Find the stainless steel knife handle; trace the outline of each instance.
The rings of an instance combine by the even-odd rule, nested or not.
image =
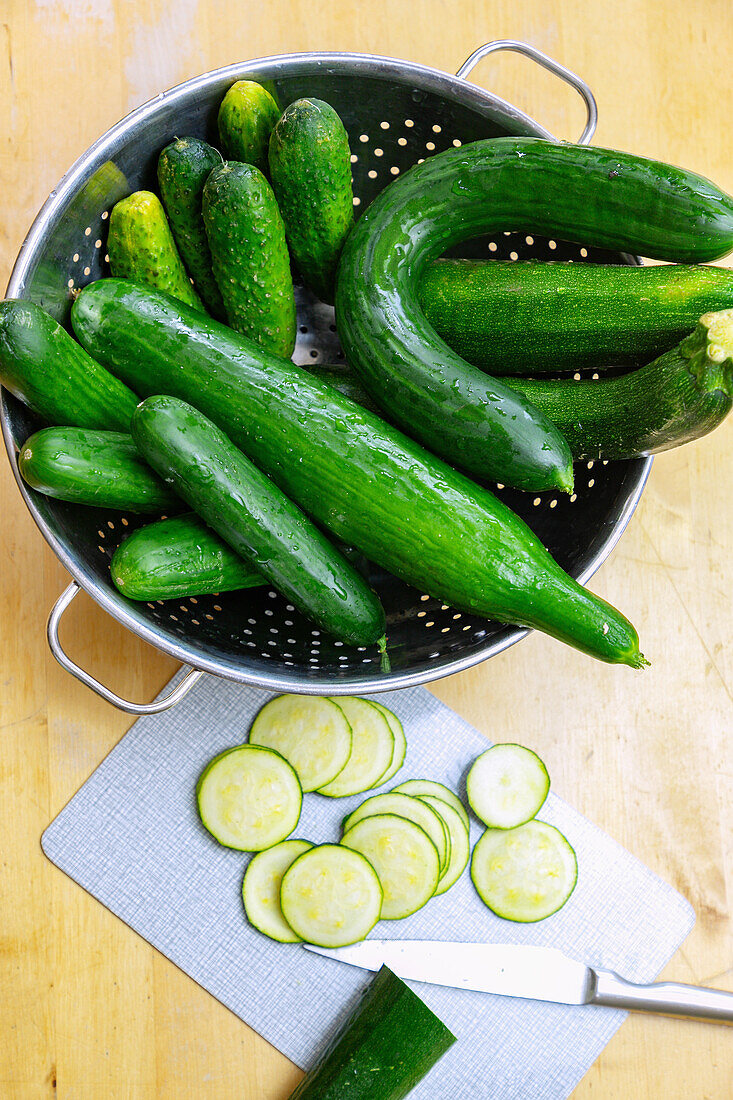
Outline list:
[[[670,982],[662,982],[650,984],[638,984],[627,981],[612,971],[594,970],[595,986],[588,1003],[628,1010],[649,1012],[719,1021],[733,1024],[733,993],[702,987]]]

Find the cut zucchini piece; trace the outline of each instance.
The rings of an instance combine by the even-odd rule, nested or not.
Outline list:
[[[199,779],[196,790],[199,815],[204,826],[222,845],[244,851],[260,851],[271,847],[283,840],[292,832],[299,820],[302,802],[302,792],[295,770],[278,752],[252,745],[241,745],[224,751],[210,762]]]
[[[352,749],[351,728],[342,710],[328,698],[315,696],[281,695],[266,703],[255,718],[249,734],[249,742],[276,750],[289,761],[296,771],[304,793],[313,791],[335,779],[347,763]]]
[[[469,833],[458,811],[451,805],[432,795],[423,795],[418,798],[437,812],[443,820],[448,830],[450,838],[450,858],[447,866],[441,874],[440,882],[435,892],[437,896],[445,893],[458,879],[467,865],[470,852]]]
[[[310,842],[299,838],[285,841],[255,855],[248,865],[244,877],[242,890],[244,907],[249,922],[262,933],[274,940],[285,943],[300,942],[301,938],[295,933],[283,917],[280,905],[280,891],[282,878],[295,859],[314,846]]]
[[[343,820],[343,832],[345,833],[360,821],[366,818],[386,814],[393,814],[415,823],[425,831],[438,852],[441,875],[448,866],[451,846],[450,833],[441,815],[432,808],[419,800],[403,794],[386,793],[372,796],[366,800]]]
[[[393,814],[384,814],[365,818],[348,830],[342,838],[341,845],[361,853],[375,869],[383,890],[381,918],[391,920],[406,917],[421,908],[433,895],[438,884],[440,867],[437,849],[424,830],[413,822]]]
[[[369,701],[356,697],[344,697],[333,701],[343,712],[352,730],[352,750],[346,765],[333,781],[318,788],[319,793],[332,797],[343,797],[364,792],[377,783],[390,767],[394,751],[394,736],[384,715]]]
[[[406,753],[407,745],[403,724],[397,716],[385,706],[376,700],[369,700],[384,716],[394,737],[394,749],[391,763],[388,769],[373,786],[380,786],[391,780],[403,765]]]
[[[577,879],[577,862],[575,852],[565,837],[554,827],[542,821],[532,820],[513,829],[487,829],[474,848],[471,866],[471,876],[479,896],[494,913],[505,919],[524,923],[542,920],[561,908],[573,892]]]
[[[348,945],[364,938],[379,919],[382,902],[382,888],[376,871],[363,855],[340,845],[324,844],[310,850],[297,858],[283,876],[280,894],[280,902],[283,916],[294,932],[304,940],[315,945],[334,948]]]
[[[516,827],[534,818],[543,804],[549,791],[550,779],[545,765],[534,752],[518,744],[496,744],[478,757],[469,771],[466,782],[468,801],[476,816],[490,828],[507,829]]]
[[[393,793],[405,793],[417,798],[427,794],[438,798],[452,806],[460,815],[467,829],[470,828],[469,816],[459,797],[447,787],[436,781],[424,779],[412,779],[404,782],[393,788]]]

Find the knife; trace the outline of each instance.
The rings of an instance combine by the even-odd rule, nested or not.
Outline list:
[[[374,972],[384,964],[400,978],[482,992],[571,1005],[594,1005],[733,1023],[733,992],[670,982],[639,984],[628,981],[612,971],[589,967],[552,948],[506,944],[408,940],[380,940],[375,939],[332,950],[304,943],[306,950]]]

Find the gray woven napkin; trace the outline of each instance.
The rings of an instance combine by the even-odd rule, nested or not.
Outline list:
[[[360,970],[266,938],[247,925],[241,902],[241,880],[248,856],[219,846],[198,822],[194,786],[205,764],[221,750],[244,741],[252,718],[268,696],[262,692],[206,676],[184,701],[168,712],[138,720],[49,827],[41,840],[47,857],[301,1068],[309,1067],[372,976]],[[553,793],[538,816],[562,829],[578,853],[579,877],[575,892],[563,910],[538,924],[520,925],[498,919],[479,901],[466,871],[455,887],[404,921],[378,923],[373,935],[380,937],[488,941],[554,946],[587,963],[613,969],[634,981],[652,981],[693,927],[694,911],[678,893]],[[413,987],[459,1039],[411,1095],[416,1100],[561,1100],[569,1095],[624,1019],[622,1011],[561,1006],[413,983]],[[466,768],[487,745],[486,739],[426,690],[415,688],[379,696],[404,722],[409,746],[404,766],[388,787],[411,777],[437,778],[462,794]],[[317,842],[338,841],[340,821],[364,796],[331,800],[311,793],[304,798],[302,816],[294,835]],[[474,822],[471,843],[481,835]]]

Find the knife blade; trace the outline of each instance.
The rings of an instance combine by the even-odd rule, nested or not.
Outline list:
[[[372,971],[385,965],[400,978],[479,992],[572,1005],[597,1005],[733,1023],[733,992],[669,982],[642,984],[630,982],[612,971],[590,967],[569,957],[556,948],[512,944],[409,940],[384,940],[372,939],[334,950],[303,943],[306,949],[329,958]]]

